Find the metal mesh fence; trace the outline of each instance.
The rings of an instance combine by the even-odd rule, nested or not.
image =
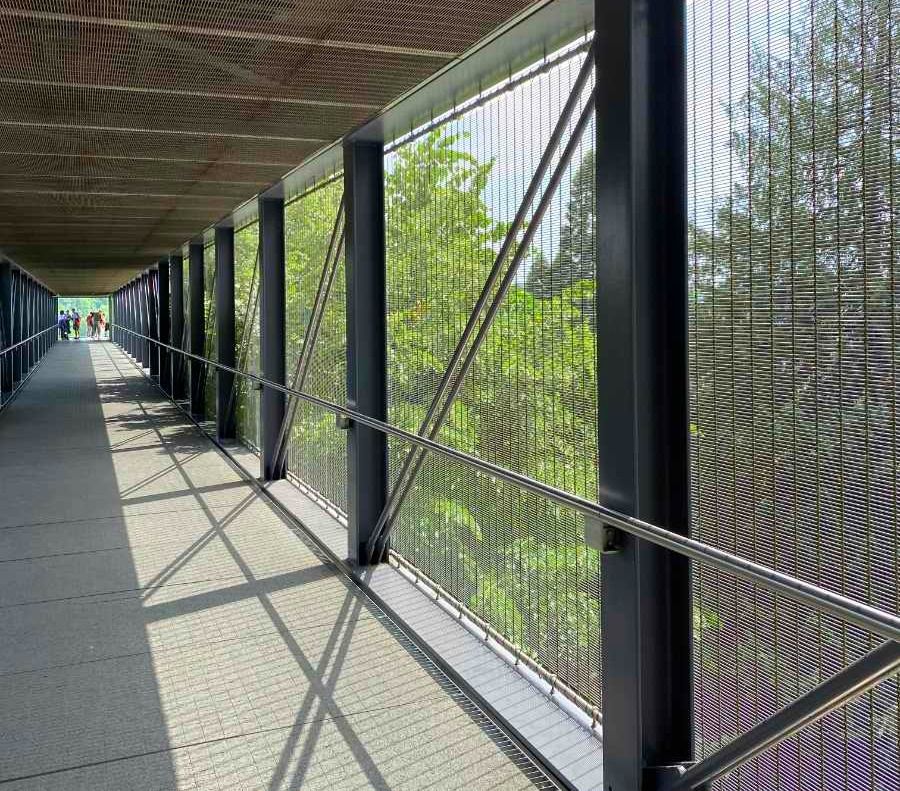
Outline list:
[[[216,277],[215,246],[211,243],[204,246],[204,289],[205,345],[204,356],[215,361],[218,357],[215,293],[216,289]],[[216,398],[216,388],[217,374],[215,368],[205,367],[203,374],[205,420],[216,420],[217,403]]]
[[[751,2],[687,3],[688,47],[690,336],[693,534],[697,538],[890,611],[898,612],[898,446],[900,288],[898,251],[900,86],[900,13],[892,0],[770,0],[765,5]],[[877,641],[859,629],[816,614],[701,567],[695,573],[695,695],[699,752],[706,755],[870,650]],[[842,789],[887,791],[898,788],[898,685],[895,678],[721,781],[722,789]]]
[[[254,222],[237,230],[235,234],[235,323],[236,357],[238,370],[260,375],[259,344],[259,245],[258,221]],[[256,452],[259,448],[260,428],[260,393],[245,379],[236,376],[233,395],[238,439]]]
[[[417,432],[482,288],[576,80],[587,45],[579,41],[388,148],[386,164],[389,419],[398,426]],[[593,319],[595,272],[593,126],[590,122],[532,240],[437,437],[443,443],[593,500],[597,495],[596,367]],[[591,705],[600,703],[599,557],[585,545],[581,517],[543,499],[431,454],[426,459],[394,524],[391,547]],[[409,446],[390,440],[390,467],[394,486]],[[563,139],[564,144],[593,85],[589,78]],[[526,215],[531,219],[539,202],[533,200]],[[559,163],[559,148],[550,160]]]
[[[285,209],[286,287],[287,308],[286,369],[290,386],[343,405],[347,401],[346,368],[346,289],[344,268],[342,204],[343,190],[342,174],[338,174],[290,202]],[[305,403],[289,403],[289,411],[296,409],[287,437],[286,461],[288,472],[341,517],[345,518],[347,507],[347,441],[345,433],[336,428],[333,414]]]
[[[182,273],[183,305],[183,332],[180,341],[180,348],[184,350],[189,350],[190,328],[190,261],[188,249],[186,245],[182,249],[183,268]],[[181,355],[178,355],[176,363],[180,369],[181,375],[187,383],[189,375],[189,364],[187,359]]]

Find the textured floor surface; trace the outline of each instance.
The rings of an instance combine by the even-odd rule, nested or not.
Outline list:
[[[57,344],[15,402],[0,418],[0,785],[5,789],[389,789],[499,789],[545,787],[544,778],[391,624],[270,507],[209,442],[180,416],[111,343]]]

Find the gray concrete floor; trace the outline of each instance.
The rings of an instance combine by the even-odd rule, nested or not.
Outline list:
[[[58,343],[9,410],[0,415],[0,786],[12,789],[452,789],[547,788],[547,782],[522,754],[411,645],[376,608],[268,505],[211,444],[178,413],[111,343]]]

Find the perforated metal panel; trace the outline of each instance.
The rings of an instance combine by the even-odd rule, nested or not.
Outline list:
[[[899,252],[900,8],[888,0],[688,3],[688,72],[693,534],[704,541],[890,611],[898,612],[898,446],[898,331],[900,327]],[[867,652],[877,641],[860,630],[743,585],[699,565],[695,577],[696,712],[700,753],[709,753]],[[895,678],[719,783],[727,789],[839,789],[890,791],[898,788],[898,685]]]
[[[235,322],[236,360],[238,369],[260,375],[259,344],[259,229],[258,222],[255,221],[235,232]],[[237,437],[254,451],[258,451],[260,440],[260,393],[244,378],[235,376],[234,395]]]
[[[289,385],[334,403],[343,404],[347,401],[346,338],[346,291],[343,248],[343,222],[339,215],[343,193],[342,174],[338,174],[290,202],[285,209],[286,285],[287,312],[286,329],[286,367]],[[336,428],[334,415],[303,402],[296,404],[296,413],[287,436],[287,468],[309,492],[345,518],[347,508],[347,435]],[[317,294],[321,294],[320,309],[316,309]],[[308,361],[301,364],[302,353]]]
[[[493,263],[496,253],[544,150],[585,56],[581,43],[478,97],[470,104],[390,147],[386,160],[389,419],[398,426],[417,432]],[[593,122],[580,143],[519,270],[438,437],[440,442],[594,500],[597,484],[596,354],[592,323],[595,272]],[[392,547],[539,664],[594,705],[600,702],[599,558],[584,542],[582,518],[541,498],[432,455],[427,457],[392,532]],[[390,463],[393,482],[409,448],[391,439]]]
[[[529,0],[416,0],[362,0],[348,4],[296,0],[269,2],[195,0],[177,3],[139,0],[111,3],[8,1],[0,9],[0,103],[6,110],[0,124],[0,204],[11,225],[0,234],[3,249],[52,284],[80,283],[73,293],[111,290],[269,185],[315,151],[342,136],[438,70],[533,1]],[[110,225],[111,212],[122,220]]]

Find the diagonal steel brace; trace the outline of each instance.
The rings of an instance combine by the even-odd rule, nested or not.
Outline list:
[[[337,212],[324,263],[318,283],[311,314],[308,322],[301,349],[290,384],[291,389],[303,390],[324,313],[336,275],[344,244],[343,234],[344,202],[342,195]],[[289,396],[284,418],[281,425],[276,445],[275,459],[276,467],[280,468],[287,451],[287,436],[293,424],[299,402],[297,398]]]
[[[451,362],[433,399],[419,434],[433,440],[438,434],[466,377],[512,283],[569,164],[593,115],[596,101],[596,89],[593,89],[583,109],[508,267],[480,324],[475,339],[463,356],[463,351],[472,332],[465,332],[458,343]],[[426,451],[415,448],[408,453],[398,479],[378,520],[368,547],[368,563],[383,554],[389,532],[396,514],[410,492],[415,477],[424,461]],[[577,83],[554,132],[559,131],[558,144],[582,91]],[[554,145],[546,150],[532,183],[536,194],[555,151]],[[515,230],[513,226],[494,264],[501,264],[515,239]],[[466,330],[477,325],[483,306],[480,297]],[[487,296],[496,282],[496,278],[485,285],[482,295]],[[523,217],[530,205],[524,202],[519,212]],[[459,371],[453,372],[454,361],[460,359]],[[591,69],[583,69],[586,81]],[[436,410],[444,395],[443,406]],[[588,58],[592,58],[593,48],[588,52]]]

